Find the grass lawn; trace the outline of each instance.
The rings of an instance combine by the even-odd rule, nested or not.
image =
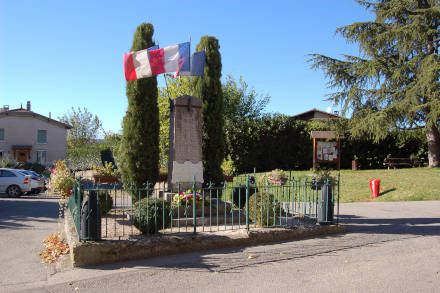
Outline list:
[[[394,169],[388,170],[384,169],[372,170],[361,170],[357,171],[347,170],[342,170],[341,175],[340,190],[341,202],[351,202],[368,201],[372,200],[377,201],[407,201],[430,200],[440,200],[440,168],[405,168],[401,169]],[[372,199],[369,184],[370,179],[380,179],[380,195],[377,199]]]
[[[341,170],[340,193],[340,202],[382,201],[408,201],[431,200],[440,200],[440,168],[403,168],[401,169],[392,169],[360,170],[356,171],[348,170]],[[372,179],[380,179],[380,195],[377,199],[372,199],[370,190],[369,181]],[[312,171],[292,171],[291,174],[296,178],[306,177],[314,175]],[[331,174],[337,177],[337,171]],[[256,174],[261,175],[262,173]]]

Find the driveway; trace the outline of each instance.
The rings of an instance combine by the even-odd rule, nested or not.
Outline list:
[[[46,236],[59,230],[58,213],[59,208],[58,201],[55,197],[42,194],[38,196],[25,196],[18,198],[9,198],[4,194],[0,194],[0,292],[9,291],[13,288],[20,288],[21,286],[39,281],[45,281],[48,277],[46,265],[42,264],[38,254],[44,249],[42,242]]]

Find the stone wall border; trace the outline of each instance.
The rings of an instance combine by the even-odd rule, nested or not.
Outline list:
[[[140,239],[118,240],[86,241],[79,241],[72,219],[68,210],[65,214],[65,235],[70,247],[70,255],[73,267],[80,267],[121,262],[126,261],[190,252],[210,250],[224,248],[240,246],[247,246],[272,242],[291,240],[327,234],[342,233],[346,231],[343,225],[314,226],[308,227],[300,227],[296,229],[272,228],[251,229],[250,232],[244,229],[238,230],[191,234],[193,233],[174,235],[160,235],[148,237]]]

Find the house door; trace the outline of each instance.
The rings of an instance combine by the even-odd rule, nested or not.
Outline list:
[[[16,158],[17,156],[17,161],[25,163],[27,162],[27,159],[29,155],[29,151],[27,150],[18,150],[17,153]]]

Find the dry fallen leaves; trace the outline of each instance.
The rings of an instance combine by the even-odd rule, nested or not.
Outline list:
[[[69,246],[61,238],[59,233],[53,233],[48,236],[43,242],[46,248],[47,249],[43,250],[40,254],[40,257],[44,263],[52,263],[56,262],[61,255],[65,255],[69,254]]]

